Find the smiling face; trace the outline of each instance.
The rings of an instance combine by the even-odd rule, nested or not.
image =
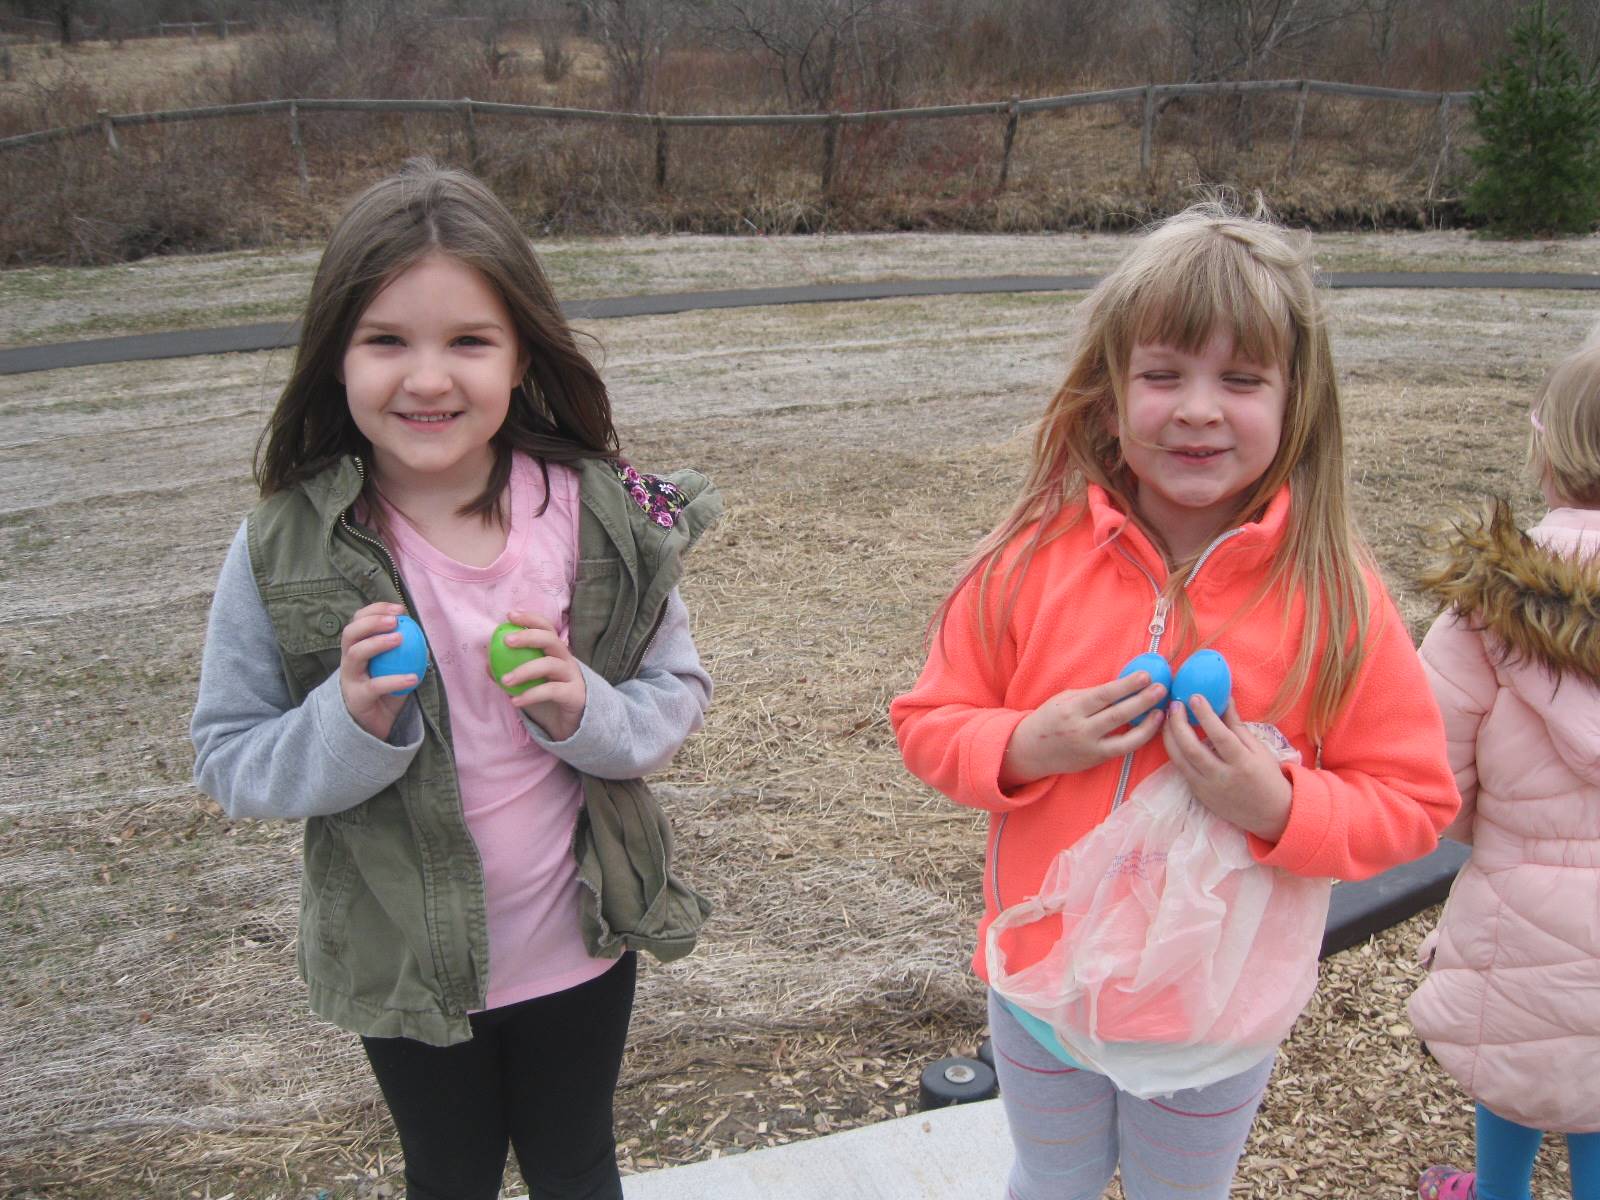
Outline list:
[[[1131,349],[1123,407],[1116,426],[1123,458],[1138,484],[1134,503],[1140,516],[1161,536],[1179,562],[1197,553],[1235,517],[1240,503],[1273,462],[1279,446],[1288,395],[1282,368],[1241,358],[1228,331],[1219,331],[1195,352],[1155,343],[1136,343]]]
[[[371,444],[374,473],[392,497],[421,490],[444,491],[470,496],[485,487],[495,456],[490,442],[506,419],[512,390],[521,382],[526,366],[515,324],[503,300],[481,273],[456,259],[435,252],[398,274],[379,291],[357,322],[339,370],[353,422]]]

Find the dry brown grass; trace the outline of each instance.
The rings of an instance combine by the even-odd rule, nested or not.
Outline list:
[[[209,80],[224,78],[238,63],[242,53],[252,42],[251,34],[222,40],[207,35],[191,41],[187,36],[129,40],[119,44],[107,41],[85,41],[64,47],[47,40],[12,45],[14,78],[0,81],[0,109],[34,116],[49,124],[54,116],[49,99],[75,93],[91,97],[112,113],[166,107],[175,96],[175,79],[197,89]]]
[[[923,629],[960,555],[1000,512],[1021,471],[1028,422],[1057,378],[1069,296],[1010,296],[687,314],[600,326],[627,447],[642,466],[700,465],[724,488],[730,516],[693,559],[687,590],[700,647],[720,689],[708,725],[661,778],[688,875],[718,903],[700,951],[681,963],[646,968],[618,1105],[625,1166],[634,1171],[880,1120],[913,1104],[919,1066],[949,1051],[971,1052],[982,1032],[981,993],[965,966],[977,911],[982,822],[911,781],[900,765],[883,709],[919,669]],[[293,968],[298,833],[292,826],[229,823],[191,791],[186,726],[213,572],[249,500],[247,457],[286,358],[258,354],[0,378],[0,687],[0,853],[8,888],[0,913],[7,1020],[0,1023],[0,1170],[12,1197],[299,1196],[321,1188],[340,1198],[394,1191],[396,1147],[354,1039],[309,1020]],[[1346,381],[1357,506],[1415,631],[1428,615],[1404,583],[1418,556],[1418,527],[1454,500],[1497,485],[1532,503],[1517,474],[1526,403],[1540,370],[1593,323],[1593,302],[1574,294],[1390,293],[1336,295],[1337,353]],[[1287,1052],[1241,1173],[1238,1195],[1406,1196],[1420,1164],[1469,1152],[1466,1102],[1398,1030],[1418,922],[1337,960]]]
[[[1265,195],[1281,215],[1319,228],[1430,227],[1455,220],[1452,181],[1460,150],[1431,192],[1440,136],[1430,108],[1318,97],[1309,104],[1297,169],[1287,162],[1294,98],[1277,95],[1239,102],[1180,101],[1163,111],[1149,177],[1139,171],[1139,104],[1029,116],[1020,127],[1007,189],[998,189],[1004,116],[889,122],[843,128],[831,192],[821,193],[823,134],[819,128],[673,129],[666,187],[655,184],[655,137],[650,129],[482,116],[473,161],[460,117],[322,114],[301,117],[311,190],[302,196],[283,117],[123,129],[121,157],[113,161],[98,133],[51,147],[11,151],[0,187],[0,264],[114,262],[165,249],[210,250],[322,236],[347,196],[412,153],[429,153],[479,170],[530,227],[544,231],[774,233],[880,229],[982,230],[1123,229],[1186,204],[1200,189],[1222,185]],[[379,25],[352,57],[313,25],[295,25],[219,43],[175,39],[51,52],[33,46],[9,90],[0,90],[0,134],[93,120],[94,113],[303,96],[442,97],[609,108],[602,58],[593,43],[571,41],[576,67],[558,84],[544,81],[530,36],[508,35],[509,57],[492,69],[478,40],[454,28]],[[666,111],[740,111],[753,101],[695,87],[680,62],[665,74],[674,91],[660,102]],[[696,51],[695,78],[744,78],[742,61]],[[907,92],[905,105],[944,103],[966,96]],[[179,220],[162,220],[173,205],[185,210]]]

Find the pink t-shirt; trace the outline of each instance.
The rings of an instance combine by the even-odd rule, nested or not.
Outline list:
[[[571,844],[583,794],[578,774],[530,738],[520,712],[487,673],[488,638],[512,609],[535,611],[551,619],[566,637],[576,568],[579,502],[577,472],[558,464],[549,464],[550,504],[535,517],[544,492],[537,463],[518,453],[510,477],[510,522],[505,549],[491,565],[476,568],[453,560],[426,541],[394,508],[386,506],[392,548],[430,645],[447,695],[453,747],[466,820],[483,862],[491,965],[486,1008],[496,1008],[570,988],[602,974],[613,963],[587,955],[579,926],[579,884]]]

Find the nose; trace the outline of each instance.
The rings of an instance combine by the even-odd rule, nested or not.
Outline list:
[[[1204,381],[1194,381],[1182,389],[1174,414],[1176,420],[1184,425],[1203,426],[1221,421],[1222,410],[1214,386]]]
[[[416,355],[409,365],[405,378],[406,391],[418,396],[439,396],[451,389],[451,376],[437,357],[429,353],[421,352]]]

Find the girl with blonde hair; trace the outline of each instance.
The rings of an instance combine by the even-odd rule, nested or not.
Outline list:
[[[1022,492],[941,608],[928,662],[914,689],[894,701],[890,712],[908,768],[954,800],[990,814],[979,947],[998,912],[1035,894],[1056,856],[1091,831],[1142,781],[1170,760],[1203,806],[1245,831],[1255,860],[1306,877],[1364,878],[1428,852],[1457,807],[1439,720],[1411,642],[1354,528],[1345,493],[1340,406],[1325,323],[1306,250],[1278,225],[1206,203],[1169,219],[1148,234],[1082,305],[1067,377],[1042,416]],[[1120,1167],[1129,1199],[1225,1197],[1273,1062],[1271,1056],[1238,1075],[1169,1096],[1141,1100],[1071,1058],[1047,1024],[989,992],[996,1063],[1016,1150],[1009,1200],[1096,1198]],[[1174,662],[1204,646],[1221,652],[1233,668],[1232,702],[1223,713],[1195,699],[1194,724],[1163,712],[1168,691],[1146,671],[1117,672],[1140,653],[1160,652]],[[1005,957],[1020,969],[1050,950],[1044,926],[1018,932]],[[1246,722],[1270,722],[1305,765],[1284,761]],[[981,948],[973,967],[987,979]]]
[[[1471,857],[1458,876],[1438,927],[1423,943],[1431,973],[1410,1002],[1411,1019],[1439,1063],[1476,1101],[1476,1171],[1430,1166],[1418,1184],[1422,1200],[1527,1200],[1533,1164],[1546,1131],[1566,1134],[1573,1198],[1600,1200],[1600,344],[1593,338],[1552,370],[1530,411],[1529,464],[1550,509],[1527,533],[1517,528],[1508,505],[1496,499],[1481,520],[1461,522],[1424,586],[1446,607],[1423,641],[1421,656],[1442,711],[1463,807],[1445,835],[1472,845]]]

